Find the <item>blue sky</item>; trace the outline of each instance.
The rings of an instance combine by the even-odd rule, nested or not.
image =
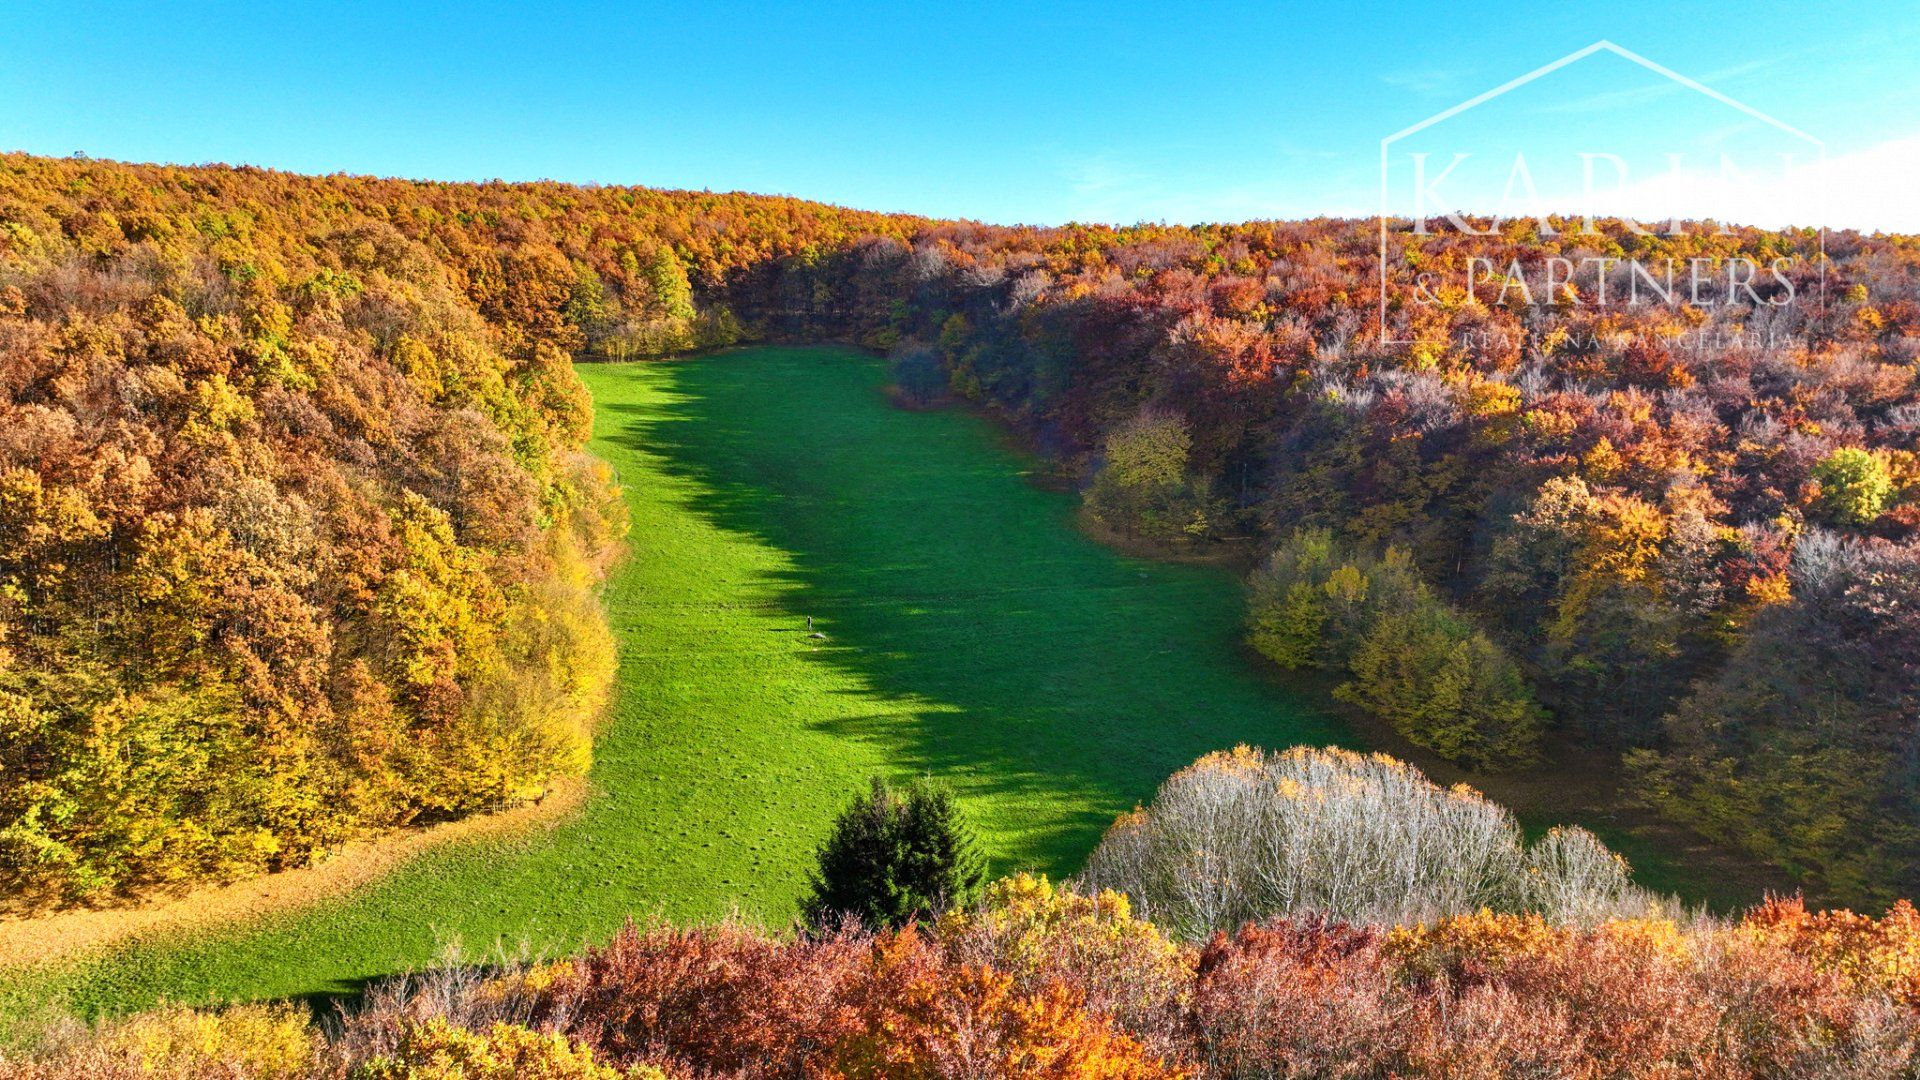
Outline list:
[[[245,162],[307,172],[343,171],[451,179],[534,178],[785,193],[863,207],[1006,222],[1213,220],[1376,211],[1381,138],[1603,37],[1821,138],[1837,173],[1823,208],[1794,207],[1795,220],[1818,213],[1839,224],[1920,229],[1907,166],[1920,166],[1920,0],[1870,6],[1575,3],[1525,5],[1004,3],[940,9],[880,5],[525,3],[67,5],[26,1],[0,10],[0,147],[46,153],[181,162]],[[1490,104],[1433,147],[1437,156],[1519,139],[1532,160],[1597,149],[1639,159],[1754,136],[1753,156],[1770,150],[1739,114],[1721,114],[1618,58],[1604,55]],[[1491,198],[1490,180],[1448,194],[1478,209]]]

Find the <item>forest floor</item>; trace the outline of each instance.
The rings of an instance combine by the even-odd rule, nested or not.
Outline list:
[[[472,960],[498,950],[551,954],[608,936],[626,917],[715,920],[734,913],[782,926],[795,915],[814,849],[836,813],[872,774],[936,776],[956,787],[998,874],[1026,868],[1072,874],[1115,815],[1149,798],[1162,780],[1203,753],[1237,744],[1344,743],[1346,727],[1245,660],[1238,648],[1242,600],[1237,577],[1219,569],[1132,558],[1102,546],[1075,527],[1076,497],[1027,480],[1037,461],[1016,452],[990,423],[960,410],[910,412],[887,403],[883,363],[842,349],[759,348],[683,362],[580,366],[596,404],[594,450],[617,469],[634,522],[627,555],[606,590],[622,661],[615,701],[596,748],[590,795],[577,813],[552,826],[437,846],[344,894],[296,910],[224,913],[215,920],[136,933],[82,962],[0,973],[0,1021],[54,1006],[89,1013],[137,1008],[164,999],[188,1003],[341,994],[383,975],[430,965],[452,946]]]

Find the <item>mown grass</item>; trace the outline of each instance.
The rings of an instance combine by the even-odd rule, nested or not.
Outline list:
[[[1233,574],[1122,557],[1074,528],[1075,498],[1027,482],[1032,462],[1005,446],[987,423],[960,412],[906,413],[884,401],[882,365],[846,350],[762,348],[679,363],[581,366],[596,403],[594,450],[618,469],[634,521],[629,553],[606,595],[621,651],[618,697],[596,749],[595,794],[578,818],[528,836],[438,850],[355,895],[241,930],[132,944],[84,967],[12,982],[0,1011],[15,1014],[55,998],[84,1012],[133,1008],[164,998],[192,1003],[341,993],[381,975],[430,963],[453,941],[472,957],[500,944],[557,952],[609,934],[629,914],[710,920],[735,910],[779,924],[793,917],[812,852],[834,813],[870,773],[933,774],[958,788],[998,871],[1074,872],[1107,823],[1200,754],[1244,741],[1270,746],[1339,741],[1340,725],[1248,665],[1238,645],[1241,595]]]

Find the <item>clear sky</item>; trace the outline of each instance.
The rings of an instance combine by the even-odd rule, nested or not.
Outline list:
[[[0,148],[172,162],[244,162],[306,172],[340,171],[448,179],[527,178],[784,193],[862,207],[1005,222],[1208,220],[1374,213],[1381,204],[1381,139],[1602,38],[1610,40],[1823,141],[1829,163],[1818,204],[1792,202],[1783,220],[1919,230],[1920,0],[1846,6],[1821,3],[1247,4],[1021,2],[947,6],[567,2],[354,4],[70,4],[12,0],[0,12]],[[1657,188],[1643,159],[1738,144],[1750,160],[1773,153],[1766,140],[1793,138],[1609,54],[1594,57],[1423,134],[1433,163],[1470,150],[1476,165],[1524,151],[1541,187],[1569,182],[1576,153],[1612,154],[1637,166],[1621,191]],[[1484,209],[1500,184],[1458,171],[1446,197]],[[1395,181],[1395,209],[1414,191],[1409,177]],[[1690,188],[1691,161],[1665,182]]]

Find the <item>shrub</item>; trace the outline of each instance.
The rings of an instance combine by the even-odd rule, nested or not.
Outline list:
[[[1668,920],[1613,920],[1585,929],[1549,925],[1533,917],[1480,913],[1392,935],[1387,951],[1417,992],[1433,994],[1438,1015],[1413,1027],[1415,1057],[1422,1075],[1486,1074],[1486,1046],[1505,1044],[1510,1060],[1553,1066],[1535,1071],[1552,1075],[1767,1077],[1904,1075],[1913,1057],[1915,1027],[1883,994],[1851,992],[1839,979],[1783,949],[1763,947],[1711,924],[1687,932]]]
[[[913,927],[877,935],[847,929],[824,936],[781,942],[734,924],[705,930],[641,932],[630,926],[604,948],[591,951],[550,987],[547,1014],[611,1062],[653,1061],[694,1071],[760,1077],[975,1077],[1120,1078],[1166,1076],[1141,1044],[1086,1007],[1071,986],[1036,971],[1024,978],[989,964],[970,962],[978,948],[954,942],[951,947]],[[964,939],[972,932],[949,923]]]
[[[617,1064],[647,1061],[729,1073],[797,1077],[826,1048],[851,1035],[853,1020],[842,1004],[863,972],[873,939],[862,931],[845,930],[782,943],[737,923],[690,929],[624,927],[605,947],[589,950],[550,984],[536,1019],[564,1027],[604,1059]]]
[[[528,1027],[550,987],[573,970],[571,962],[536,964],[504,960],[484,967],[461,962],[456,950],[443,963],[425,971],[378,980],[366,988],[354,1009],[342,1016],[329,1046],[330,1056],[348,1070],[376,1060],[396,1060],[405,1056],[404,1045],[422,1030],[436,1025],[481,1033],[497,1026]]]
[[[1109,1018],[1160,1058],[1178,1054],[1179,1005],[1192,972],[1191,958],[1153,924],[1133,915],[1126,895],[1108,890],[1088,896],[1050,883],[1047,878],[1023,874],[988,885],[980,905],[943,916],[935,934],[948,956],[963,964],[1008,972],[1020,992],[1035,993],[1055,983],[1065,987],[1086,1007]]]
[[[1054,982],[1032,991],[1021,991],[1013,977],[996,969],[948,962],[914,927],[877,939],[865,977],[854,984],[853,1009],[859,1023],[859,1032],[835,1045],[827,1056],[829,1075],[878,1080],[962,1080],[976,1076],[1057,1080],[1151,1080],[1176,1076],[1152,1058],[1137,1041],[1115,1030],[1110,1022],[1084,1009],[1066,987]]]
[[[1199,954],[1190,1010],[1194,1055],[1209,1076],[1254,1077],[1358,1077],[1387,1075],[1407,1016],[1391,969],[1382,962],[1377,932],[1311,919],[1244,926],[1235,936],[1216,935]]]
[[[1163,784],[1151,805],[1120,817],[1098,846],[1079,879],[1088,888],[1126,892],[1145,917],[1190,940],[1275,915],[1314,912],[1354,921],[1391,923],[1414,922],[1482,909],[1539,911],[1553,918],[1591,919],[1617,910],[1645,910],[1654,899],[1630,884],[1627,865],[1582,829],[1560,829],[1530,848],[1510,813],[1466,788],[1440,789],[1410,766],[1381,755],[1297,748],[1276,755],[1244,747],[1204,757]]]
[[[122,1077],[164,1077],[170,1080],[293,1080],[320,1074],[324,1044],[302,1010],[289,1005],[241,1005],[218,1011],[199,1011],[171,1006],[86,1029],[55,1033],[35,1056],[12,1062],[0,1053],[0,1074],[27,1080],[115,1080]]]
[[[496,1024],[484,1032],[473,1032],[436,1020],[406,1027],[393,1054],[368,1061],[353,1073],[353,1080],[665,1080],[665,1074],[649,1065],[620,1070],[595,1061],[592,1049],[574,1044],[562,1034],[538,1032],[510,1024]]]
[[[1739,925],[1740,933],[1756,941],[1784,948],[1808,960],[1821,970],[1834,972],[1854,988],[1882,992],[1909,1008],[1920,1008],[1920,914],[1909,901],[1900,900],[1880,919],[1846,910],[1808,912],[1801,898],[1769,900],[1748,912]]]
[[[972,901],[985,881],[985,864],[951,792],[928,781],[916,781],[897,791],[876,776],[869,792],[856,798],[839,816],[820,852],[804,917],[817,928],[851,918],[870,926],[897,926]]]
[[[1114,893],[1082,894],[1028,876],[995,883],[978,905],[925,925],[777,938],[734,922],[694,929],[624,927],[609,943],[565,962],[491,969],[455,965],[382,985],[324,1041],[292,1008],[255,1006],[205,1013],[173,1008],[89,1028],[72,1023],[26,1057],[0,1057],[0,1075],[23,1080],[260,1080],[299,1077],[321,1080],[602,1080],[683,1077],[849,1080],[1374,1078],[1618,1077],[1729,1080],[1911,1077],[1920,1018],[1913,1006],[1920,917],[1903,904],[1881,919],[1772,901],[1737,921],[1639,916],[1567,923],[1532,912],[1473,911],[1391,928],[1356,925],[1310,914],[1253,921],[1196,947],[1170,941]]]

